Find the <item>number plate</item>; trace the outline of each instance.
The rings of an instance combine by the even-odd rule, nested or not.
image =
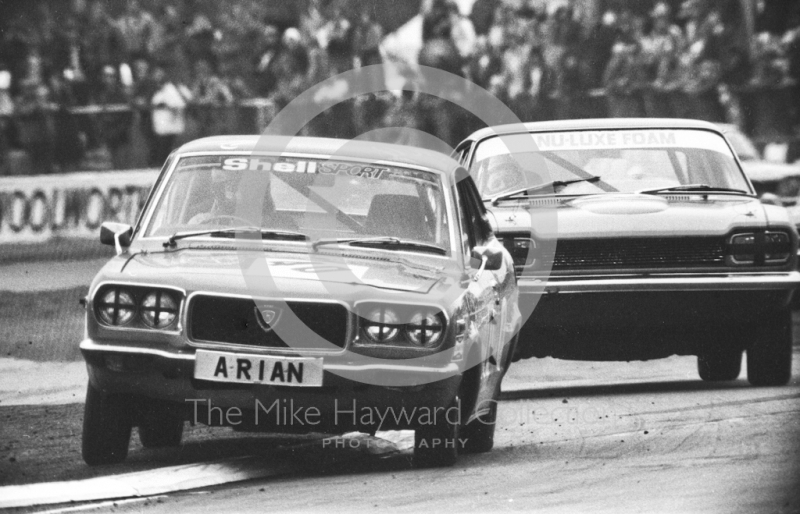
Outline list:
[[[323,380],[323,358],[299,358],[264,356],[238,353],[197,350],[195,363],[194,378],[219,382],[261,384],[301,387],[321,387]]]

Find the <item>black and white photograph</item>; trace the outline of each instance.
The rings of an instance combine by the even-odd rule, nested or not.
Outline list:
[[[800,0],[0,0],[0,511],[25,513],[418,512],[654,513],[800,513],[800,368],[800,163]]]

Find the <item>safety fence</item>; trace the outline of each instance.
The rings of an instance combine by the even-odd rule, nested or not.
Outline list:
[[[152,111],[127,105],[95,105],[64,108],[51,105],[0,118],[0,175],[27,175],[89,170],[127,169],[159,166],[170,149],[186,141],[205,136],[231,134],[257,134],[263,131],[278,111],[276,105],[269,99],[255,98],[228,105],[189,105],[185,112],[185,131],[166,140],[167,147],[153,130]],[[737,99],[735,120],[722,104],[711,114],[699,115],[692,98],[682,93],[632,93],[625,100],[628,105],[638,106],[626,115],[669,117],[704,117],[710,121],[735,121],[758,143],[779,142],[791,143],[797,148],[798,100],[800,93],[796,85],[748,87],[730,91]],[[614,99],[601,88],[588,91],[551,97],[544,104],[540,119],[597,118],[625,115],[615,109]],[[458,141],[445,141],[452,146]]]

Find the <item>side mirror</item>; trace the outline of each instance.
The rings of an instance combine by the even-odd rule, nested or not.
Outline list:
[[[483,269],[491,271],[495,271],[501,269],[503,262],[503,254],[501,249],[495,248],[488,246],[478,246],[473,249],[471,253],[471,258],[479,263],[484,263]]]
[[[107,245],[115,245],[118,255],[122,253],[122,248],[130,246],[133,229],[130,225],[121,223],[109,222],[103,222],[100,228],[100,243]]]

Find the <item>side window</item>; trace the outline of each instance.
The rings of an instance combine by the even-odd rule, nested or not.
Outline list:
[[[466,165],[466,161],[469,155],[469,151],[471,147],[471,144],[464,144],[458,148],[454,151],[452,156],[460,165],[464,166]]]

